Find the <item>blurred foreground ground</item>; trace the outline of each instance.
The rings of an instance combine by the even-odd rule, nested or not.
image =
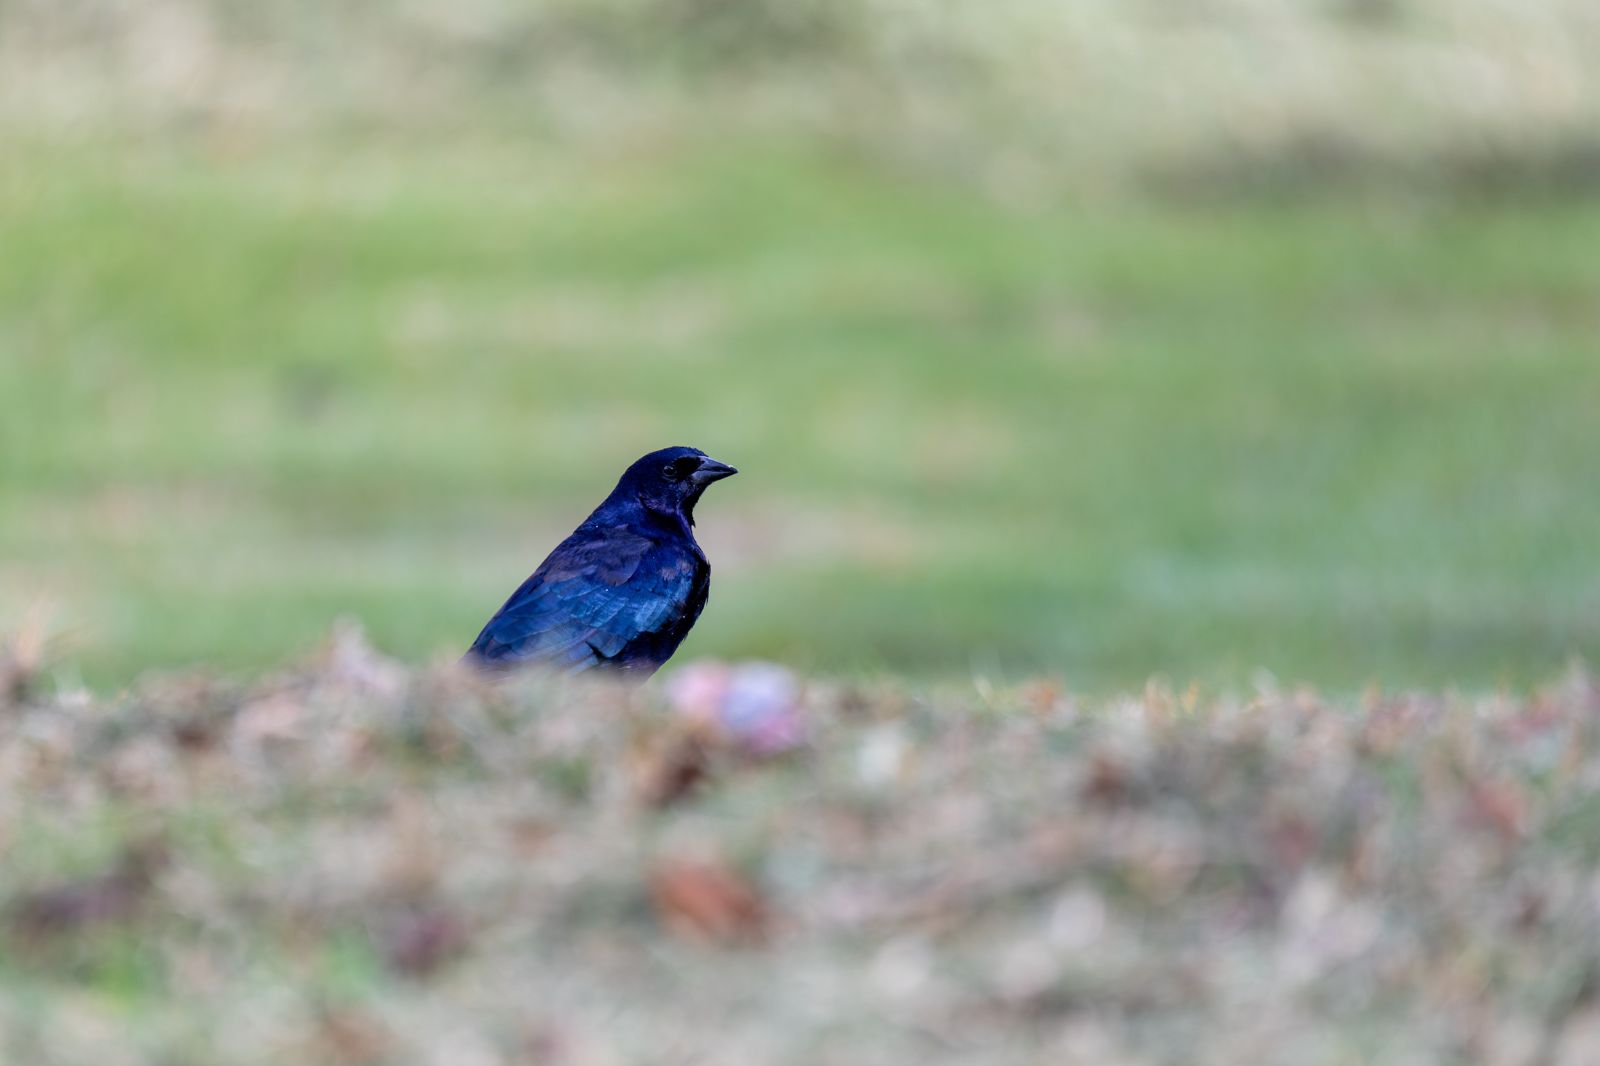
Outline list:
[[[1600,687],[1578,674],[1536,695],[1474,700],[1420,692],[1329,703],[1308,692],[1262,691],[1243,702],[1151,689],[1139,697],[1084,702],[1045,682],[985,691],[814,685],[799,695],[805,745],[765,756],[662,705],[662,695],[538,682],[492,691],[443,669],[413,673],[372,655],[348,632],[306,666],[249,686],[195,676],[150,683],[111,703],[28,692],[26,674],[11,675],[0,721],[0,1057],[33,1066],[186,1066],[691,1062],[710,1064],[1014,1063],[1580,1066],[1600,1059],[1600,881]]]

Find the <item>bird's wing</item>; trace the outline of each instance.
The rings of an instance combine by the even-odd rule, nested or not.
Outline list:
[[[469,653],[483,663],[506,666],[536,660],[576,672],[618,656],[632,641],[670,626],[683,612],[694,583],[693,558],[662,549],[652,540],[622,525],[598,530],[581,530],[560,544],[485,626]]]

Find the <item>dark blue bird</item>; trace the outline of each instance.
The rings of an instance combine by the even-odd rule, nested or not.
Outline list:
[[[463,660],[496,671],[535,663],[572,673],[600,667],[647,678],[671,657],[702,611],[708,595],[710,567],[693,534],[693,509],[708,485],[738,472],[691,447],[673,447],[650,453],[629,466],[609,496],[545,560],[488,622]]]

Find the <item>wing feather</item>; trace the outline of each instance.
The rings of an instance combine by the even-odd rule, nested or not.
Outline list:
[[[694,558],[623,526],[581,530],[560,544],[485,626],[469,653],[481,662],[506,666],[540,660],[574,673],[622,656],[638,641],[646,642],[684,619],[696,591],[696,567]]]

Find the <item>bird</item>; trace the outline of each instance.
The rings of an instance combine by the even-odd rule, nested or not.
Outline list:
[[[708,598],[710,565],[694,536],[694,509],[708,485],[739,472],[694,447],[675,446],[648,453],[627,468],[609,495],[535,570],[488,621],[462,660],[494,675],[533,665],[568,673],[602,671],[644,681],[671,658],[699,616]]]

